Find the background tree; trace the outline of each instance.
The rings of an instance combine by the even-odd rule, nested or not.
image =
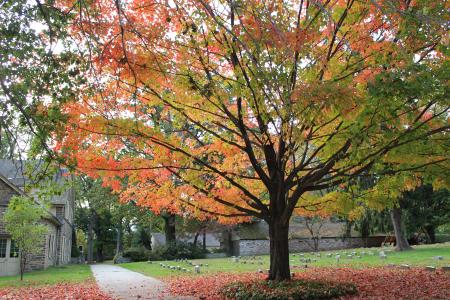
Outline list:
[[[270,266],[269,279],[282,280],[290,278],[288,247],[289,220],[295,209],[304,207],[303,199],[308,193],[348,184],[352,178],[370,172],[382,176],[408,170],[420,173],[424,167],[434,164],[448,170],[448,158],[443,154],[448,150],[447,51],[445,22],[448,12],[445,2],[407,1],[267,1],[153,1],[143,5],[141,1],[114,2],[94,1],[77,1],[77,7],[61,7],[65,12],[75,14],[71,35],[90,50],[90,88],[63,109],[68,115],[68,123],[55,149],[76,163],[80,170],[95,178],[102,177],[105,184],[120,192],[122,201],[133,201],[158,213],[166,211],[202,219],[212,218],[223,223],[238,223],[254,217],[265,220],[269,224],[270,244]],[[326,195],[324,201],[345,208],[347,199],[343,187]]]
[[[2,37],[0,45],[0,144],[3,150],[7,147],[8,158],[14,158],[38,156],[44,156],[48,159],[57,159],[51,148],[54,138],[53,134],[64,124],[64,117],[61,104],[72,98],[80,83],[84,81],[80,73],[77,55],[73,57],[73,52],[67,51],[70,47],[66,29],[68,16],[51,6],[51,2],[18,0],[16,1],[3,1],[0,7],[0,33]]]
[[[20,279],[23,280],[23,276],[30,255],[34,254],[41,250],[41,242],[42,238],[47,232],[47,227],[41,223],[42,218],[46,216],[46,210],[32,199],[24,196],[13,196],[10,201],[7,209],[3,216],[7,232],[11,235],[11,238],[19,249],[20,269]]]
[[[437,228],[441,225],[448,223],[450,219],[450,194],[448,190],[444,189],[435,190],[432,185],[422,185],[412,191],[408,191],[403,194],[400,202],[400,206],[404,212],[406,229],[409,235],[422,232],[427,235],[427,240],[431,243],[436,243],[436,238],[435,233]]]
[[[146,245],[150,250],[151,246],[148,234],[151,228],[155,227],[156,218],[149,210],[136,206],[133,202],[121,203],[117,195],[113,193],[110,188],[102,185],[102,181],[98,179],[94,180],[85,176],[79,176],[76,180],[76,184],[77,200],[75,212],[75,225],[84,232],[87,238],[88,254],[88,261],[94,261],[94,251],[97,261],[102,261],[105,256],[120,256],[125,248],[130,248],[133,243],[134,235],[138,235],[142,236],[135,242]]]
[[[360,218],[354,220],[354,227],[360,234],[364,241],[367,247],[367,238],[372,235],[376,233],[392,233],[392,221],[389,214],[389,211],[385,210],[379,211],[372,209],[365,209]]]

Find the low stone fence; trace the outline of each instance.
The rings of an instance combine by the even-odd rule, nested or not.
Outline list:
[[[214,258],[223,258],[227,257],[226,253],[207,253],[205,256],[205,258],[209,258],[207,259]]]
[[[382,236],[377,236],[375,237],[364,238],[356,237],[347,238],[335,237],[324,237],[319,240],[319,251],[366,247],[379,247],[386,237]],[[269,254],[270,244],[269,240],[265,239],[257,239],[253,240],[247,239],[232,241],[236,244],[233,246],[239,253],[238,255],[244,256],[249,255],[258,255]],[[313,240],[308,238],[289,239],[289,252],[308,252],[313,251]]]

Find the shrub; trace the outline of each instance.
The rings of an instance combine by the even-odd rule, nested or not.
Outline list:
[[[200,248],[195,246],[191,243],[187,243],[179,241],[175,242],[172,242],[166,245],[162,246],[154,247],[151,253],[149,258],[152,260],[164,260],[183,259],[181,258],[190,259],[197,259],[205,257],[206,252]]]
[[[79,258],[81,253],[80,252],[77,246],[73,244],[72,243],[71,252],[71,257],[74,258]]]
[[[151,259],[152,254],[151,251],[143,247],[133,247],[135,248],[130,248],[125,251],[124,250],[123,257],[128,258],[135,262],[144,261],[148,261],[146,260]]]
[[[300,299],[304,300],[321,299],[332,299],[348,295],[353,295],[357,293],[356,286],[352,284],[328,282],[322,281],[314,281],[296,280],[283,282],[279,282],[263,280],[256,280],[248,282],[236,282],[226,285],[221,292],[224,297],[232,299],[273,300],[295,300]]]

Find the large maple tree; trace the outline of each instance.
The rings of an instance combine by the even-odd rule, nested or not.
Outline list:
[[[380,177],[387,168],[391,174],[405,170],[418,172],[433,164],[447,171],[448,129],[448,65],[447,4],[443,1],[356,1],[352,0],[294,1],[179,0],[113,1],[60,2],[60,9],[73,14],[74,20],[71,33],[90,63],[89,80],[80,97],[65,107],[69,122],[56,147],[57,151],[75,161],[80,169],[92,176],[101,176],[104,182],[120,193],[123,201],[132,200],[157,212],[165,211],[233,223],[245,221],[252,217],[261,218],[269,224],[271,264],[268,279],[281,280],[290,278],[288,247],[289,220],[294,211],[333,201],[333,197],[318,198],[318,203],[306,199],[317,191],[344,189],[353,177],[375,173]]]

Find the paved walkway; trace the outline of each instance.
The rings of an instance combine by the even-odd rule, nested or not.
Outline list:
[[[91,265],[92,272],[100,288],[101,289],[115,299],[125,300],[132,299],[168,299],[171,297],[162,297],[161,294],[164,288],[164,283],[161,281],[154,278],[148,277],[136,272],[131,271],[121,267],[113,265],[101,264],[94,265]]]

